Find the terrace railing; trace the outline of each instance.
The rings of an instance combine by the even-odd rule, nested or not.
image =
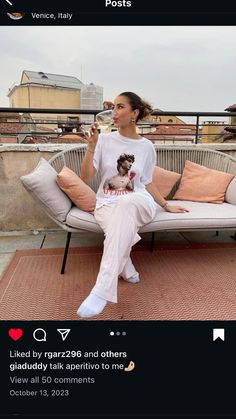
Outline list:
[[[83,123],[87,123],[86,116],[90,115],[94,121],[97,113],[101,112],[101,110],[75,109],[59,109],[37,108],[12,108],[2,107],[0,110],[0,138],[12,135],[17,136],[18,143],[24,141],[26,136],[32,136],[57,137],[60,132],[78,127]],[[236,112],[191,112],[169,111],[154,111],[151,115],[160,117],[167,116],[172,117],[191,118],[195,121],[179,123],[151,122],[145,122],[138,125],[143,134],[152,135],[154,141],[162,137],[164,139],[170,137],[176,138],[176,142],[178,142],[178,137],[182,139],[186,137],[186,141],[196,144],[198,143],[202,135],[201,131],[202,127],[214,126],[213,121],[203,123],[202,118],[226,118],[233,117],[234,124],[230,123],[231,127],[235,127],[236,133]],[[16,121],[3,121],[4,114],[19,114],[19,123],[21,127],[18,131],[11,134],[10,128],[4,130],[4,126],[10,127],[12,123],[16,125]],[[167,127],[169,126],[176,127],[176,132],[172,129],[171,134],[160,132],[153,132],[152,127]],[[216,127],[226,127],[227,121],[223,122],[215,123]],[[210,137],[220,135],[216,133],[210,133],[204,132],[204,136]],[[50,132],[39,128],[43,126],[51,126]],[[179,133],[179,127],[183,127],[183,132]],[[188,133],[184,133],[189,127]],[[38,117],[42,114],[42,118]],[[78,117],[77,122],[75,117]]]

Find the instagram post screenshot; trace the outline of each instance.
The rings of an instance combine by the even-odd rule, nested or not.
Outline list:
[[[198,5],[192,10],[186,5],[159,4],[153,1],[107,0],[72,2],[0,0],[0,350],[1,418],[120,417],[236,417],[234,388],[236,336],[236,98],[235,79],[236,57],[236,7]]]

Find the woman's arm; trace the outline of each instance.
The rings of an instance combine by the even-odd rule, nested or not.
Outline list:
[[[87,142],[87,146],[86,150],[85,155],[81,164],[81,167],[80,176],[83,181],[87,181],[94,177],[96,173],[96,170],[93,165],[93,157],[98,138],[97,124],[96,123],[91,126],[90,131],[89,130],[90,135],[85,135],[85,141]]]
[[[94,150],[88,145],[86,149],[85,155],[81,164],[81,167],[80,176],[83,181],[88,181],[93,178],[96,174],[96,170],[93,165],[93,158]]]
[[[181,207],[177,205],[176,206],[170,205],[166,202],[166,201],[162,196],[155,185],[152,183],[145,185],[145,186],[147,190],[152,196],[157,203],[164,209],[169,212],[188,212],[190,211],[185,208]]]

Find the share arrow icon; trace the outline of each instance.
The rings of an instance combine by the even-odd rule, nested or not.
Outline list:
[[[70,332],[72,330],[70,329],[57,329],[57,330],[61,335],[63,341],[65,341],[65,340]]]

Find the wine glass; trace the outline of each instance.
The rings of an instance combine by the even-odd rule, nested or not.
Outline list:
[[[101,112],[96,115],[96,122],[98,123],[100,131],[103,132],[109,132],[111,131],[111,127],[113,124],[113,111],[111,110],[106,110]]]
[[[97,114],[95,120],[98,124],[98,128],[100,131],[101,132],[106,133],[111,132],[111,128],[113,125],[113,114],[112,110],[106,110]],[[77,133],[83,137],[88,136],[90,136],[90,132],[89,130],[91,126],[86,123],[81,125],[80,129],[81,130]]]
[[[91,124],[88,124],[87,122],[85,123],[81,123],[81,124],[78,130],[78,134],[82,139],[86,137],[86,136],[90,137],[90,132]]]

